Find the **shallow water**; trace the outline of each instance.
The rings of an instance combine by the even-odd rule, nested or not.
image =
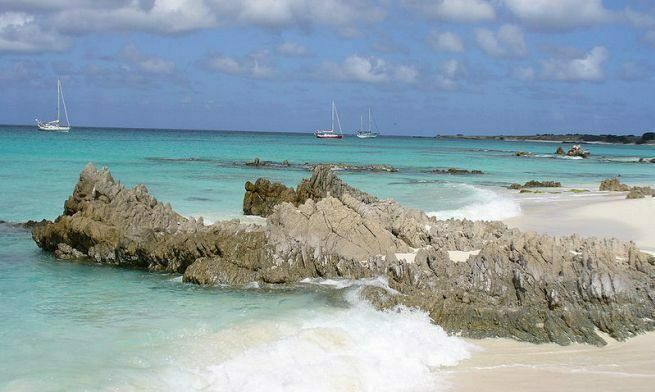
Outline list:
[[[310,390],[439,390],[445,388],[441,368],[456,364],[476,350],[469,344],[445,334],[421,311],[377,312],[357,299],[357,287],[340,282],[332,285],[303,284],[285,288],[202,288],[181,283],[180,277],[88,264],[59,262],[36,248],[28,232],[0,223],[0,363],[0,389],[13,390]],[[301,169],[251,168],[242,164],[254,158],[294,164],[332,162],[393,165],[399,173],[342,173],[348,182],[378,196],[394,198],[407,205],[435,212],[442,217],[499,219],[521,213],[519,204],[501,185],[533,179],[553,179],[571,186],[594,185],[607,176],[621,174],[626,183],[652,183],[655,165],[635,163],[633,157],[655,157],[655,148],[647,146],[592,145],[592,160],[554,159],[555,144],[384,137],[368,140],[321,141],[306,135],[194,131],[77,129],[68,134],[48,134],[26,127],[0,127],[0,220],[14,222],[57,217],[86,162],[109,166],[114,176],[129,187],[143,182],[158,199],[169,202],[180,212],[212,220],[240,216],[244,181],[264,176],[293,185],[309,173]],[[434,168],[482,169],[487,174],[476,176],[454,176],[427,173]],[[516,150],[532,151],[536,157],[514,157]]]

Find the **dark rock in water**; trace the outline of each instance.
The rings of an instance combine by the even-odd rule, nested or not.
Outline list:
[[[273,183],[266,179],[260,178],[254,183],[248,181],[245,185],[246,190],[243,202],[243,212],[247,215],[256,215],[265,217],[271,214],[274,206],[284,202],[288,202],[297,205],[298,199],[296,191],[292,188],[287,187],[280,183]]]
[[[517,151],[515,154],[515,156],[519,157],[526,156],[533,156],[533,153],[529,152],[521,151]]]
[[[450,332],[470,337],[506,337],[533,342],[581,342],[601,345],[605,343],[595,330],[600,330],[618,339],[625,339],[644,331],[655,329],[655,258],[639,251],[634,244],[612,239],[583,239],[577,236],[557,237],[520,232],[499,222],[439,221],[419,211],[406,208],[391,200],[379,200],[344,183],[327,167],[317,167],[311,178],[302,182],[295,191],[298,204],[282,202],[274,206],[264,225],[247,225],[234,221],[219,222],[207,227],[200,221],[185,218],[151,196],[143,185],[128,189],[117,183],[107,169],[97,170],[89,164],[81,174],[72,196],[66,201],[64,213],[55,220],[33,228],[33,238],[39,246],[61,258],[88,258],[102,263],[137,266],[151,270],[183,273],[184,281],[202,284],[277,284],[294,283],[306,278],[354,279],[382,277],[390,288],[366,287],[360,294],[380,308],[389,308],[399,304],[424,309],[434,321]],[[270,191],[275,185],[257,181],[248,188],[291,196],[291,190]]]
[[[331,165],[319,165],[314,168],[312,177],[301,182],[295,190],[280,183],[272,183],[268,180],[260,178],[255,183],[247,182],[245,186],[246,190],[243,203],[243,210],[245,215],[256,215],[265,217],[271,214],[274,206],[285,202],[292,203],[295,207],[310,199],[319,200],[328,196],[341,197],[344,193],[348,193],[359,200],[365,202],[371,202],[377,200],[376,198],[349,186],[336,176]]]
[[[630,191],[630,186],[621,183],[618,177],[614,177],[612,178],[606,179],[602,181],[599,187],[599,191]]]
[[[518,190],[528,188],[544,188],[561,187],[561,183],[554,181],[541,181],[531,180],[522,185],[517,183],[510,184],[509,189]]]
[[[471,170],[455,168],[450,168],[446,169],[434,169],[430,172],[440,174],[461,175],[479,175],[484,174],[484,172],[480,170]]]
[[[579,145],[575,145],[568,151],[567,151],[566,155],[570,157],[575,157],[588,158],[591,154],[590,152],[585,150]]]
[[[338,163],[326,163],[322,164],[311,166],[311,170],[313,170],[318,166],[329,166],[332,170],[343,171],[362,172],[360,171],[379,172],[398,172],[398,169],[390,165],[382,164],[358,165],[354,164]]]
[[[565,155],[565,153],[564,149],[560,146],[561,147],[558,147],[556,151],[556,155]]]
[[[257,156],[255,159],[251,161],[248,161],[244,164],[247,166],[262,167],[267,165],[268,163],[268,162],[260,160],[259,156],[258,158]]]

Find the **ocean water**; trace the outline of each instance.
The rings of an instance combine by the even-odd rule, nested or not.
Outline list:
[[[360,284],[385,284],[381,282],[305,282],[292,287],[203,288],[182,283],[180,277],[83,263],[60,262],[36,248],[28,232],[0,223],[0,375],[0,390],[217,390],[221,391],[298,390],[438,391],[449,388],[443,370],[475,354],[476,348],[456,337],[449,337],[418,310],[376,311],[358,298]],[[309,173],[301,167],[306,163],[333,162],[357,164],[389,164],[399,169],[398,173],[342,172],[342,176],[353,185],[381,197],[390,197],[445,218],[500,219],[521,213],[519,201],[502,186],[532,179],[557,180],[570,187],[594,187],[604,178],[618,174],[628,183],[653,183],[655,165],[635,162],[641,157],[655,157],[654,146],[588,145],[593,154],[590,160],[561,159],[552,155],[558,146],[552,143],[448,140],[390,137],[362,140],[350,136],[340,141],[317,140],[309,135],[202,131],[90,129],[78,128],[67,134],[47,134],[30,127],[0,127],[0,220],[11,222],[57,217],[86,162],[110,167],[115,178],[129,186],[144,183],[154,195],[185,215],[202,216],[208,221],[240,217],[244,182],[262,176],[294,185]],[[432,174],[430,169],[451,167],[484,170],[485,175],[459,176]],[[245,166],[243,162],[257,158],[274,162],[290,161],[292,168]],[[514,157],[517,150],[534,152],[535,157]]]

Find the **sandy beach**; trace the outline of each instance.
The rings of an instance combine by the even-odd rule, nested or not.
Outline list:
[[[615,237],[623,240],[634,241],[642,249],[651,252],[655,251],[655,238],[652,234],[653,222],[655,222],[655,198],[649,198],[629,200],[625,199],[625,193],[619,192],[589,192],[588,194],[570,195],[555,195],[551,198],[547,199],[518,195],[521,203],[522,215],[503,221],[511,227],[555,235],[565,235],[576,234],[586,237]]]
[[[481,349],[468,360],[464,361],[453,369],[449,379],[453,391],[577,391],[586,390],[598,392],[609,391],[652,391],[655,384],[655,333],[648,333],[631,339],[625,342],[618,342],[608,338],[608,345],[601,348],[593,346],[576,344],[564,347],[553,344],[536,345],[504,339],[491,339],[470,341]]]
[[[503,390],[566,391],[592,390],[596,392],[625,390],[634,391],[652,391],[655,387],[655,331],[619,343],[610,337],[603,335],[608,344],[604,347],[576,344],[565,346],[550,344],[538,345],[503,339],[470,340],[481,350],[452,370],[450,380],[454,391],[499,391]],[[650,252],[655,251],[655,238],[652,234],[652,224],[655,220],[655,198],[626,200],[624,193],[591,192],[574,196],[562,194],[547,198],[521,195],[516,195],[521,201],[522,215],[504,221],[511,227],[556,235],[578,234],[582,236],[613,237],[634,241],[643,249]]]

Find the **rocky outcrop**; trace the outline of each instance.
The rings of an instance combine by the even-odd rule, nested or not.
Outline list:
[[[641,187],[637,186],[631,187],[628,185],[621,183],[618,177],[614,177],[602,181],[599,187],[599,191],[611,191],[628,192],[626,199],[636,199],[648,197],[655,197],[655,190],[650,187]]]
[[[640,187],[636,186],[631,188],[626,197],[628,199],[638,199],[648,197],[655,197],[655,190],[650,187]]]
[[[401,305],[418,307],[429,313],[432,320],[450,332],[472,337],[499,336],[534,342],[605,344],[595,330],[600,330],[618,339],[624,339],[655,327],[655,259],[639,251],[634,244],[612,239],[585,239],[575,236],[559,238],[510,229],[500,222],[440,221],[419,211],[408,209],[391,200],[379,200],[344,183],[328,168],[319,167],[294,190],[297,201],[273,203],[265,225],[245,225],[235,221],[219,222],[207,227],[201,221],[185,218],[151,196],[143,186],[127,189],[115,181],[106,169],[97,170],[89,164],[83,171],[72,195],[65,204],[64,213],[54,221],[34,228],[33,237],[37,244],[60,259],[85,258],[104,263],[136,266],[152,270],[182,273],[184,281],[202,284],[282,284],[298,282],[306,278],[341,278],[356,279],[380,276],[388,281],[388,288],[365,287],[360,294],[381,309]],[[261,180],[258,189],[271,189],[274,185]]]
[[[559,146],[556,151],[556,155],[560,155],[561,156],[565,155],[565,153],[564,149],[560,146]]]
[[[621,183],[618,177],[612,177],[614,178],[609,178],[602,181],[599,187],[599,191],[630,191],[630,186]]]
[[[522,185],[517,183],[510,184],[509,189],[517,190],[529,188],[550,188],[557,187],[557,188],[561,187],[561,183],[554,181],[542,181],[530,180]]]
[[[297,206],[309,200],[321,200],[329,195],[339,198],[346,193],[361,201],[369,203],[378,199],[346,184],[334,173],[332,165],[319,165],[314,168],[311,178],[302,181],[295,190],[280,183],[273,183],[265,179],[258,179],[255,183],[247,182],[245,186],[246,190],[243,203],[243,210],[245,215],[256,215],[265,217],[271,214],[275,205],[287,202]]]

